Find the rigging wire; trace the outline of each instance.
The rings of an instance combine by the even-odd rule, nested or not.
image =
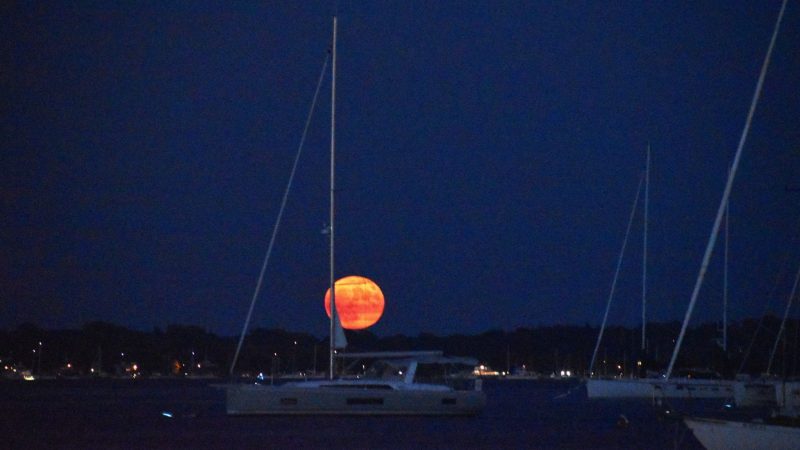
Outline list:
[[[782,321],[771,352],[767,368],[767,374],[771,373],[772,366],[779,342],[780,342],[784,331],[786,322],[794,300],[800,278],[800,267],[794,281],[793,287],[789,297]],[[784,360],[784,370],[786,366],[786,362]]]
[[[330,52],[327,52],[307,117],[296,155],[283,197],[266,253],[251,301],[246,318],[229,371],[229,375],[233,376],[234,371],[252,315],[259,294],[262,286],[265,273],[276,238],[297,168],[302,152],[318,97],[330,57]]]
[[[764,305],[763,311],[760,316],[759,320],[752,337],[743,356],[736,374],[742,373],[757,339],[760,331],[765,330],[764,322],[767,315],[771,308],[771,302],[774,297],[777,297],[777,291],[779,286],[787,273],[789,260],[792,253],[791,249],[795,248],[795,243],[800,237],[800,220],[794,228],[797,230],[795,234],[783,255],[782,262],[774,283],[771,288],[769,294],[766,296],[767,300]]]
[[[589,376],[592,376],[597,354],[604,332],[611,304],[615,291],[618,278],[623,260],[624,253],[626,248],[632,225],[635,215],[639,198],[642,190],[642,185],[646,174],[641,175],[637,189],[636,195],[627,226],[625,235],[616,266],[615,273],[612,283],[603,319],[590,364],[589,371]]]

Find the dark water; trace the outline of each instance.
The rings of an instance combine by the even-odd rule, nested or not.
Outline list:
[[[679,421],[661,418],[648,401],[610,401],[588,400],[584,389],[573,383],[546,381],[490,381],[483,384],[489,401],[482,415],[472,418],[358,417],[228,417],[224,413],[222,392],[209,386],[212,382],[197,380],[60,380],[62,381],[0,382],[0,448],[377,448],[570,448],[593,449],[629,448],[645,449],[702,448]],[[621,413],[628,417],[628,427],[616,425]],[[173,418],[165,417],[162,412],[170,412]]]

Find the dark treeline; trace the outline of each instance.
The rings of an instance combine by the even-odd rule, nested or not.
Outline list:
[[[42,374],[56,374],[69,364],[74,374],[88,374],[91,368],[108,373],[120,372],[120,367],[136,363],[144,374],[180,375],[201,373],[223,375],[227,372],[235,350],[237,338],[218,336],[196,326],[172,325],[163,330],[156,328],[150,332],[136,331],[104,322],[91,322],[77,330],[45,330],[27,323],[9,331],[0,331],[0,357],[4,362]],[[424,333],[414,337],[398,335],[379,337],[368,331],[346,331],[350,351],[442,350],[447,354],[476,357],[480,362],[500,371],[522,367],[545,375],[568,369],[576,374],[586,374],[599,330],[595,327],[559,325],[505,331],[493,330],[481,334],[440,336]],[[728,350],[723,352],[721,326],[715,322],[692,327],[687,333],[677,367],[708,368],[732,376],[744,362],[742,373],[765,373],[781,320],[768,315],[762,319],[749,319],[730,324],[728,331]],[[327,368],[327,339],[303,333],[258,328],[247,335],[236,372],[256,373],[322,371]],[[595,372],[601,374],[630,373],[636,370],[637,361],[644,361],[648,369],[658,371],[667,367],[680,326],[678,322],[647,324],[647,353],[641,351],[641,329],[616,326],[607,328],[599,348]],[[800,332],[800,320],[789,320],[778,345],[771,372],[777,375],[798,375],[798,336]]]

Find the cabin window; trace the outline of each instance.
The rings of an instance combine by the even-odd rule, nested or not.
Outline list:
[[[404,379],[404,375],[407,371],[407,367],[404,365],[396,365],[388,363],[387,361],[379,360],[372,364],[365,372],[365,378],[372,379],[403,381]]]
[[[454,398],[443,398],[440,402],[444,405],[455,405],[456,403],[456,399]]]
[[[297,405],[298,401],[296,398],[281,398],[280,400],[280,404],[286,406],[293,405]]]
[[[348,398],[346,401],[347,405],[383,405],[385,399],[381,398],[360,397],[358,398]]]
[[[431,383],[445,383],[447,378],[446,367],[440,364],[432,364],[418,363],[415,375],[414,382]]]

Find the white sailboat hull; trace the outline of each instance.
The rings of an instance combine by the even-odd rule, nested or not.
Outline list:
[[[800,417],[800,381],[783,382],[776,386],[775,390],[776,398],[776,403],[783,413],[785,415],[796,418]]]
[[[226,392],[226,407],[228,415],[476,415],[484,408],[486,401],[485,393],[473,390],[465,391],[445,389],[419,389],[397,390],[386,387],[364,388],[342,387],[333,387],[311,388],[287,386],[270,386],[251,384],[236,384],[223,386]]]
[[[776,450],[800,448],[800,428],[794,427],[759,423],[695,418],[686,418],[685,421],[696,437],[705,448],[710,450],[765,449]]]
[[[663,398],[709,399],[730,399],[734,397],[733,381],[727,380],[680,379],[679,379],[673,379],[666,381],[660,381],[655,384],[656,396]]]
[[[636,379],[587,379],[587,394],[589,398],[652,398],[654,394],[654,390],[652,380]]]
[[[734,394],[735,404],[740,407],[777,406],[777,401],[776,386],[781,382],[775,381],[763,381],[761,382],[736,382],[734,386]]]
[[[589,398],[657,398],[718,399],[732,398],[734,394],[733,387],[733,382],[726,380],[680,379],[663,380],[655,379],[588,379],[587,384],[587,394]]]

